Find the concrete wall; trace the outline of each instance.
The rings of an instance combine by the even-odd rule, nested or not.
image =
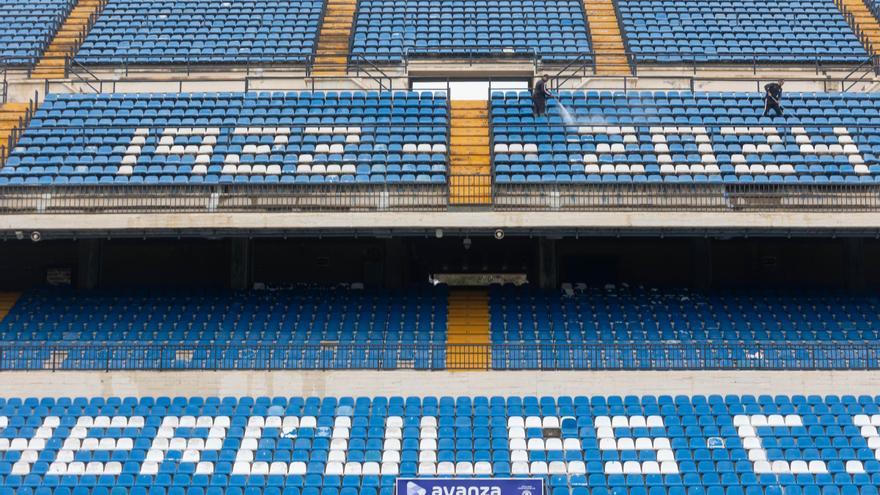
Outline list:
[[[766,81],[784,77],[788,82],[787,91],[840,91],[843,87],[841,80],[848,78],[850,69],[780,66],[753,67],[740,65],[730,66],[702,66],[697,68],[681,66],[640,66],[633,77],[599,77],[588,74],[591,69],[546,65],[536,68],[532,60],[504,60],[478,59],[461,61],[447,60],[412,61],[408,66],[386,66],[379,69],[391,78],[394,90],[408,88],[410,78],[456,78],[483,79],[506,77],[528,79],[534,76],[536,70],[554,75],[565,68],[563,76],[577,75],[565,83],[565,89],[609,89],[727,91],[755,91]],[[269,67],[219,66],[211,70],[189,70],[184,66],[147,66],[133,68],[115,67],[94,69],[91,74],[82,74],[82,78],[72,77],[67,80],[51,82],[49,92],[65,93],[118,92],[196,92],[262,90],[306,90],[310,89],[339,90],[378,89],[378,83],[369,77],[353,72],[352,77],[308,79],[302,67],[273,68]],[[36,90],[44,93],[45,81],[29,79],[26,71],[12,71],[7,74],[9,101],[25,102],[32,98]],[[877,91],[877,77],[869,74],[864,80],[852,86],[851,91]],[[855,80],[863,75],[859,71],[849,80]],[[380,74],[376,69],[369,69],[372,74]]]
[[[59,396],[209,396],[334,396],[413,395],[417,396],[464,395],[618,395],[705,394],[861,394],[880,395],[880,372],[847,371],[843,372],[763,372],[741,371],[667,372],[424,372],[412,371],[262,372],[258,371],[212,372],[177,372],[9,372],[0,374],[0,389],[6,397]]]
[[[411,229],[460,229],[491,232],[498,228],[514,230],[613,229],[623,232],[694,230],[705,229],[759,233],[763,230],[783,231],[790,233],[823,231],[827,233],[861,230],[873,235],[880,231],[880,214],[861,212],[736,212],[728,211],[706,212],[671,212],[646,210],[633,212],[624,211],[570,212],[497,212],[493,211],[453,212],[426,212],[220,213],[98,214],[29,214],[0,216],[0,233],[43,231],[85,231],[96,230],[115,231],[134,230],[139,232],[154,230],[220,229],[237,230],[256,229],[313,230],[351,232],[355,229],[387,229],[392,231]]]

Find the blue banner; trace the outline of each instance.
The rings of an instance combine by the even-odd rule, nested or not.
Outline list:
[[[543,483],[542,479],[518,478],[504,478],[500,479],[486,478],[398,478],[396,482],[396,495],[543,495]]]

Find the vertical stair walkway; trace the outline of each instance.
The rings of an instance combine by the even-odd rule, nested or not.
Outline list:
[[[21,293],[17,292],[0,292],[0,321],[2,321],[8,314],[21,296]]]
[[[492,200],[491,187],[491,167],[488,101],[451,101],[450,140],[450,205],[490,205]]]
[[[347,74],[350,39],[358,0],[328,0],[317,44],[315,58],[311,73],[315,76],[343,76]]]
[[[626,54],[626,50],[613,2],[615,0],[584,0],[584,7],[589,27],[591,38],[591,46],[595,54],[595,70],[598,75],[614,75],[623,76],[632,75]]]
[[[448,309],[446,360],[446,368],[451,371],[476,370],[488,370],[490,366],[491,348],[491,341],[489,321],[489,298],[487,290],[483,289],[472,290],[466,289],[454,289],[449,292]]]
[[[32,74],[32,78],[45,79],[62,79],[66,77],[65,70],[65,57],[74,55],[84,39],[91,18],[100,14],[105,4],[102,0],[79,0],[55,36],[38,63]]]
[[[0,106],[0,147],[5,149],[4,159],[9,156],[11,149],[14,145],[12,141],[12,131],[24,123],[27,118],[30,103],[12,103],[8,102]]]
[[[865,0],[834,0],[838,7],[844,15],[851,14],[851,18],[847,17],[847,21],[859,36],[862,43],[868,53],[874,56],[878,55],[877,49],[880,50],[880,24],[877,19],[866,5]]]

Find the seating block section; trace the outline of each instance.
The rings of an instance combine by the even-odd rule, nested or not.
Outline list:
[[[880,119],[876,118],[880,102],[878,95],[867,93],[791,93],[784,95],[785,117],[763,117],[763,95],[759,93],[620,92],[561,93],[561,102],[550,101],[550,117],[534,117],[528,93],[498,92],[492,95],[492,122],[495,183],[623,183],[638,182],[823,184],[828,183],[873,183],[880,180]],[[559,113],[558,103],[563,104],[573,116],[573,121],[564,122]]]
[[[584,12],[579,0],[494,1],[482,2],[471,0],[444,1],[440,0],[361,0],[355,25],[352,53],[380,62],[400,62],[405,52],[409,56],[518,56],[530,58],[536,55],[548,60],[571,59],[590,50]]]
[[[676,495],[703,493],[710,495],[876,495],[879,481],[880,397],[777,395],[658,396],[398,397],[115,397],[1,398],[4,458],[0,462],[2,495],[130,494],[327,495],[393,495],[396,477],[539,477],[552,495],[605,495],[613,493]]]
[[[404,92],[307,92],[299,93],[238,93],[59,95],[50,94],[39,109],[0,174],[0,184],[93,184],[356,183],[446,183],[448,155],[448,113],[445,95]]]
[[[868,54],[832,0],[785,0],[774,3],[775,8],[769,12],[765,2],[729,0],[689,0],[678,2],[658,0],[618,0],[622,25],[630,47],[639,62],[682,63],[724,62],[729,63],[801,63],[812,64],[817,62],[859,63],[867,59]]]
[[[199,0],[192,2],[180,0],[110,0],[77,54],[77,60],[84,64],[180,64],[305,63],[313,52],[319,28],[323,2],[319,0],[239,0],[232,2],[220,0]]]
[[[75,4],[77,0],[1,0],[0,5],[0,55],[6,65],[31,65],[35,64],[56,32]]]
[[[68,58],[74,56],[82,41],[83,36],[89,25],[99,15],[104,4],[104,0],[79,0],[52,40],[32,74],[32,78],[61,79],[66,77],[66,69]]]
[[[273,358],[286,367],[303,368],[362,368],[380,360],[376,354],[390,348],[389,354],[382,357],[387,367],[427,367],[429,355],[414,356],[415,346],[446,346],[447,296],[445,286],[397,291],[312,287],[295,289],[236,292],[203,290],[149,292],[142,290],[79,293],[36,290],[25,293],[0,324],[0,341],[37,344],[58,343],[74,347],[55,364],[60,368],[99,369],[110,355],[131,367],[157,367],[161,361],[199,370],[202,360],[219,358],[233,368],[249,369],[266,362],[269,351],[258,346],[276,346]],[[50,349],[30,354],[29,359],[53,359]],[[202,347],[178,356],[180,345]],[[34,363],[17,362],[12,358],[3,365],[25,367]],[[124,346],[114,353],[104,347],[112,345]],[[162,350],[164,344],[175,348]],[[153,347],[137,349],[141,344]]]

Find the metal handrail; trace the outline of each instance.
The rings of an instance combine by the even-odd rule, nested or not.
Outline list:
[[[622,42],[624,47],[626,59],[630,75],[636,75],[637,69],[634,57],[630,54],[634,53],[630,46],[629,39],[626,32],[624,23],[618,22],[618,28],[620,32]],[[620,20],[624,18],[621,12],[618,0],[611,0],[613,8],[615,13],[616,19]]]
[[[412,60],[421,58],[420,53],[431,55],[432,51],[436,58],[456,59],[464,55],[472,65],[478,60],[492,58],[514,61],[528,59],[537,73],[545,67],[565,66],[577,61],[588,60],[595,56],[608,55],[625,56],[632,67],[631,74],[637,71],[639,64],[685,67],[695,73],[701,67],[718,65],[727,67],[748,66],[757,72],[760,57],[777,57],[781,55],[765,52],[716,52],[711,61],[707,55],[657,52],[645,53],[610,51],[595,51],[575,53],[539,53],[533,49],[512,53],[499,50],[463,49],[459,47],[440,47],[421,49],[407,47],[401,52],[388,52],[372,55],[347,53],[350,57],[355,55],[365,63],[369,62],[378,67],[388,65],[399,66],[407,70]],[[68,57],[87,69],[124,67],[124,74],[128,75],[133,67],[185,67],[188,73],[197,68],[201,70],[226,71],[236,68],[245,67],[249,75],[253,68],[268,69],[274,68],[283,69],[301,68],[306,73],[314,63],[315,51],[309,53],[275,57],[271,61],[257,62],[245,56],[235,57],[220,55],[176,56],[177,60],[162,62],[149,61],[147,56],[120,56],[121,62],[98,62],[76,55]],[[854,62],[827,60],[824,53],[818,52],[811,55],[800,56],[801,62],[793,61],[766,62],[766,68],[803,64],[816,65],[817,73],[834,67],[849,68],[862,65],[864,59]],[[12,63],[22,57],[0,57],[0,66],[17,67],[27,67],[28,63]],[[680,60],[675,62],[657,62],[645,60],[644,56],[661,57],[672,54]],[[31,65],[37,57],[32,57]],[[41,57],[48,60],[54,57]]]
[[[665,341],[649,342],[627,341],[597,341],[577,343],[415,344],[373,344],[336,341],[317,344],[250,343],[227,344],[187,344],[174,341],[151,343],[101,342],[69,343],[35,342],[0,343],[0,371],[58,370],[192,370],[255,369],[269,370],[304,369],[328,370],[339,369],[404,369],[439,370],[454,369],[539,370],[831,370],[880,369],[880,344],[852,341],[767,342],[761,341]]]
[[[841,83],[843,87],[843,92],[847,92],[859,83],[866,79],[871,74],[876,72],[876,69],[874,65],[873,57],[871,57],[848,73]],[[850,79],[857,71],[859,71],[867,65],[870,65],[870,68],[862,73],[859,77],[854,80]]]
[[[367,70],[362,71],[364,74],[379,85],[380,90],[393,90],[393,78],[378,66],[367,58],[357,54],[352,54],[349,59],[349,61],[356,60],[355,66],[357,75],[360,76],[364,63],[373,70],[379,73],[378,76]],[[388,87],[386,88],[382,81],[388,81]]]
[[[149,214],[176,213],[298,212],[389,211],[448,211],[454,206],[448,202],[449,183],[336,183],[223,184],[181,185],[168,184],[20,185],[0,185],[0,212],[7,215],[34,214],[107,214],[126,213]],[[734,212],[880,212],[880,186],[856,183],[796,184],[667,183],[602,183],[598,181],[583,183],[498,183],[490,173],[494,201],[487,207],[495,211],[712,212],[727,214]],[[456,184],[476,192],[487,183],[485,175],[456,176]]]

